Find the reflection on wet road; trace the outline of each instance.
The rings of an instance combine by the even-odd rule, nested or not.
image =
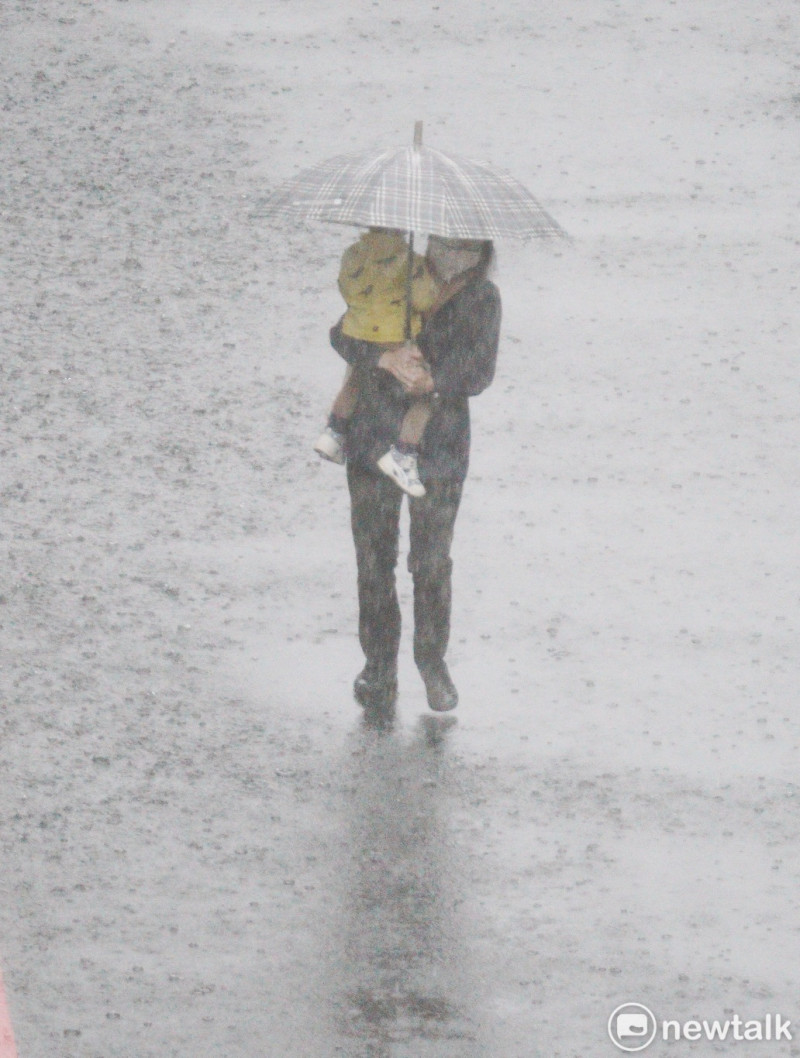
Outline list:
[[[487,1053],[481,1044],[480,1005],[464,944],[465,923],[459,917],[461,875],[458,852],[449,833],[447,808],[449,775],[447,732],[456,720],[426,716],[412,732],[394,732],[389,725],[365,724],[352,735],[346,749],[345,801],[350,854],[341,885],[342,908],[336,909],[341,925],[340,944],[331,982],[337,1034],[342,1040],[335,1053],[357,1056],[427,1056],[469,1058]]]

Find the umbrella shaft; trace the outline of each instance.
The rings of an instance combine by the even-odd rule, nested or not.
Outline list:
[[[410,342],[412,337],[411,328],[413,284],[414,250],[414,233],[409,231],[406,285],[405,326],[405,336],[406,342]]]

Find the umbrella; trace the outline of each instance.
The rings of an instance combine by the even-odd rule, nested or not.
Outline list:
[[[422,144],[422,122],[416,122],[413,146],[331,157],[297,174],[266,197],[260,215],[327,221],[369,227],[400,229],[409,233],[409,263],[406,294],[407,334],[410,320],[410,293],[414,232],[425,232],[443,237],[487,240],[499,237],[566,237],[566,233],[521,183],[508,174],[487,165],[450,155]]]
[[[268,196],[262,210],[268,215],[337,222],[367,227],[383,227],[422,232],[451,238],[490,239],[501,237],[563,237],[566,233],[521,183],[508,174],[483,163],[466,160],[422,145],[422,123],[417,121],[413,146],[336,156],[300,172]]]

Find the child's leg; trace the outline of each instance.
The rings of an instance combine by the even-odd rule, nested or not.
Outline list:
[[[428,396],[415,399],[411,404],[403,419],[399,436],[400,444],[414,447],[419,445],[432,412],[432,402]]]
[[[331,410],[331,424],[338,428],[336,422],[346,424],[352,415],[355,408],[357,396],[357,387],[352,366],[348,365],[342,385],[333,403]]]
[[[432,412],[432,402],[429,397],[419,397],[411,403],[403,419],[398,440],[390,448],[377,462],[378,468],[393,480],[402,490],[415,497],[425,496],[426,489],[419,477],[418,459],[419,455],[419,445]]]
[[[346,437],[350,418],[354,410],[357,396],[357,388],[352,367],[348,366],[341,388],[332,406],[327,425],[317,440],[313,447],[322,457],[340,465],[346,463]]]

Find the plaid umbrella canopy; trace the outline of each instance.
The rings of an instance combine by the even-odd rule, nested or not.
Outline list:
[[[417,121],[412,146],[353,155],[338,155],[301,172],[269,194],[259,213],[266,216],[328,221],[366,227],[401,229],[409,233],[408,264],[406,271],[406,338],[410,339],[412,263],[415,231],[451,238],[490,240],[499,237],[567,237],[565,232],[524,186],[509,175],[486,164],[461,159],[422,145],[422,121]]]
[[[500,237],[563,237],[566,233],[525,187],[509,175],[486,164],[459,158],[422,145],[422,123],[417,121],[413,146],[333,157],[303,171],[275,190],[263,203],[263,214],[342,223],[368,227],[383,227],[428,233],[450,238],[489,239]]]

